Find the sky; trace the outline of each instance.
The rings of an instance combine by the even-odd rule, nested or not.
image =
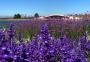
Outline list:
[[[34,13],[40,13],[38,14],[43,15],[58,14],[71,14],[80,13],[84,13],[88,11],[90,11],[90,0],[0,0],[0,15],[5,16],[11,16],[17,13],[23,14],[26,15],[24,14],[29,15],[34,15]]]

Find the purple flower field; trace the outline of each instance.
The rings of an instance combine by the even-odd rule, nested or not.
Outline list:
[[[90,0],[1,0],[0,3],[0,62],[90,62],[90,6]]]
[[[17,37],[16,35],[15,37],[16,32],[14,28],[13,29],[14,25],[12,24],[10,24],[9,28],[6,30],[5,31],[3,30],[0,31],[0,62],[89,62],[88,57],[90,60],[89,55],[90,57],[90,42],[87,38],[87,33],[83,33],[83,35],[79,37],[79,38],[78,42],[77,40],[72,41],[69,39],[68,39],[66,35],[62,32],[61,33],[60,37],[57,39],[54,38],[49,32],[48,27],[49,29],[48,24],[42,24],[44,25],[40,26],[39,31],[41,31],[37,34],[35,34],[33,38],[27,42],[23,40],[22,33],[19,32]]]
[[[16,33],[17,33],[21,32],[23,37],[26,38],[31,38],[29,39],[33,38],[34,35],[38,33],[40,33],[40,27],[46,23],[48,26],[49,33],[54,37],[57,38],[59,38],[62,31],[68,38],[73,38],[78,39],[79,37],[79,36],[83,35],[84,32],[86,32],[86,26],[89,22],[90,23],[89,21],[85,21],[81,20],[83,21],[79,20],[80,21],[72,20],[29,20],[27,21],[18,21],[14,22],[15,26]]]

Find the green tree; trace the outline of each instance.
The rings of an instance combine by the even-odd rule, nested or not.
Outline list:
[[[20,19],[21,17],[22,16],[18,13],[19,14],[15,14],[14,17],[16,19]]]
[[[38,18],[39,16],[39,14],[37,13],[35,13],[34,17]]]

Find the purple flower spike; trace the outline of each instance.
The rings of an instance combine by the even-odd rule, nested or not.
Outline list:
[[[86,47],[89,52],[90,52],[90,42],[87,42]]]
[[[48,34],[48,28],[47,24],[46,24],[42,26],[41,29],[41,33],[46,34]]]

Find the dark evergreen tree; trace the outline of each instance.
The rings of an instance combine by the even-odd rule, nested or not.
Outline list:
[[[39,16],[39,14],[37,13],[35,13],[34,17],[38,18]]]
[[[15,14],[14,17],[16,19],[20,19],[21,17],[22,16],[18,13],[19,14]]]

